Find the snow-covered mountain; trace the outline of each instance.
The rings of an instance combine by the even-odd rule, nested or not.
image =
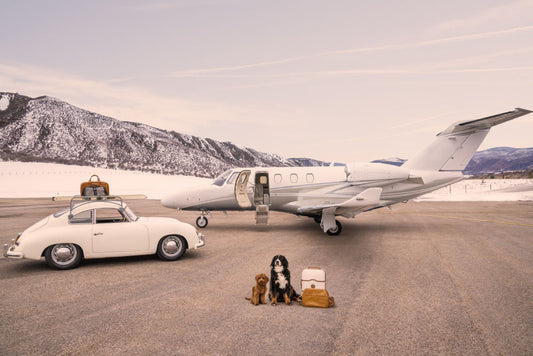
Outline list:
[[[467,166],[463,173],[467,175],[478,175],[488,173],[510,172],[523,171],[533,171],[533,148],[521,148],[498,147],[476,152]],[[398,158],[390,158],[371,161],[377,163],[382,163],[400,166],[408,160]]]
[[[289,166],[320,165],[324,162],[307,159],[285,159],[277,155],[259,152],[251,148],[241,147],[229,142],[222,142],[163,130],[139,123],[121,121],[78,108],[60,100],[45,96],[33,98],[11,93],[0,93],[0,159],[6,160],[50,162],[132,170],[147,171],[158,173],[191,175],[201,177],[212,177],[231,167],[240,166]]]
[[[523,148],[498,147],[476,152],[463,173],[472,175],[475,174],[518,171],[529,171],[533,170],[533,148]]]
[[[116,168],[166,174],[178,174],[202,177],[213,177],[230,167],[259,166],[312,166],[325,165],[325,162],[307,158],[283,158],[277,155],[259,152],[251,148],[241,147],[230,142],[222,142],[163,130],[140,123],[121,121],[78,108],[60,100],[45,96],[32,99],[18,94],[0,92],[0,160],[47,162],[90,166],[106,168]],[[533,148],[519,148],[499,147],[476,153],[463,173],[471,175],[509,171],[526,171],[533,170]],[[378,159],[374,162],[402,165],[405,158]]]

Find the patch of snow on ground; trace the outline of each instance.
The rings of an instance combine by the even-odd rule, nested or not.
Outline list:
[[[9,106],[10,100],[9,96],[5,95],[3,95],[0,99],[0,111],[2,111],[6,110]]]
[[[80,183],[88,181],[92,174],[98,175],[101,180],[109,184],[111,194],[121,195],[128,194],[144,194],[151,199],[160,199],[175,190],[204,183],[210,183],[209,179],[178,175],[169,175],[155,174],[133,171],[116,170],[83,166],[64,165],[47,163],[5,162],[0,162],[0,198],[15,198],[46,197],[80,195]]]
[[[465,180],[424,195],[415,199],[415,201],[533,201],[533,179],[488,179],[486,180]]]

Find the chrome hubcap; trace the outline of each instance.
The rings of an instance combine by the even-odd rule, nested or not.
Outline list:
[[[177,238],[173,237],[170,237],[164,240],[163,247],[165,253],[170,254],[170,255],[175,254],[179,251],[180,247],[180,242]]]
[[[76,251],[74,246],[70,244],[66,244],[64,245],[56,245],[53,250],[52,253],[52,257],[53,255],[55,261],[59,263],[63,262],[67,262],[74,258],[76,254]]]

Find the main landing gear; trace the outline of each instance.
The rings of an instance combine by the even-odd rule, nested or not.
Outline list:
[[[337,220],[335,220],[336,226],[336,227],[328,229],[326,232],[329,236],[336,236],[340,234],[342,230],[342,224]]]
[[[338,220],[334,219],[335,226],[331,227],[324,231],[330,236],[336,236],[340,234],[342,230],[342,225]],[[313,218],[316,223],[320,224],[321,228],[325,228],[324,227],[322,220],[322,216],[314,216]]]

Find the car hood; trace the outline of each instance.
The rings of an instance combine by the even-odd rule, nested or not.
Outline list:
[[[51,216],[48,216],[32,225],[25,230],[24,232],[32,232],[44,226],[48,223],[51,218]]]
[[[173,218],[165,217],[139,217],[139,221],[143,223],[155,224],[160,223],[173,224],[171,223],[180,224],[182,223],[178,220]]]

